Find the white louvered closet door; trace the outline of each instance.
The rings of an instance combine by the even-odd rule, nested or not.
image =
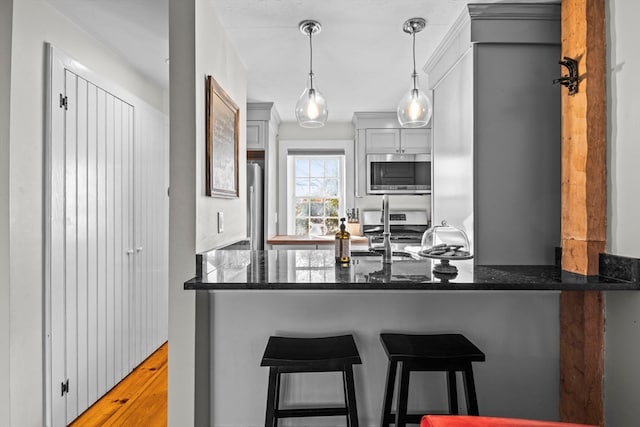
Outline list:
[[[48,275],[50,348],[47,366],[49,386],[48,411],[52,426],[67,425],[114,386],[167,339],[167,233],[168,207],[166,165],[165,116],[143,105],[135,107],[96,83],[67,68],[54,66],[52,72],[53,104],[51,118],[52,133],[48,156],[50,177],[48,205]],[[60,92],[59,106],[56,89]]]

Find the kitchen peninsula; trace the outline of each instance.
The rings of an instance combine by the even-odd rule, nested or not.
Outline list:
[[[488,290],[640,290],[640,284],[599,276],[594,277],[584,276],[562,271],[556,266],[509,265],[497,266],[484,266],[474,265],[473,260],[451,261],[459,268],[458,275],[440,275],[433,272],[433,266],[441,261],[421,257],[404,252],[396,256],[393,264],[382,264],[381,255],[366,251],[355,252],[349,267],[341,267],[335,263],[333,249],[313,250],[271,250],[259,251],[237,250],[213,250],[197,256],[196,276],[185,283],[185,289],[217,291],[230,290],[327,290],[453,290],[458,289],[483,291]]]
[[[459,268],[457,276],[449,279],[434,277],[433,260],[399,256],[389,265],[382,265],[379,256],[363,253],[355,254],[349,268],[336,267],[333,250],[278,250],[268,251],[212,250],[197,256],[197,276],[185,283],[183,288],[197,291],[196,383],[199,397],[195,413],[206,413],[206,425],[257,426],[263,424],[268,371],[259,364],[269,335],[318,336],[349,333],[354,335],[364,364],[355,367],[356,392],[361,426],[377,426],[382,400],[387,361],[379,339],[380,332],[437,333],[462,332],[485,352],[487,361],[474,367],[480,414],[554,420],[559,416],[559,328],[558,315],[560,290],[615,289],[640,290],[640,284],[597,277],[586,277],[563,273],[554,266],[477,266],[472,260],[451,262]],[[329,378],[305,374],[286,378],[282,402],[308,402],[339,403],[342,395],[339,377]],[[445,380],[434,373],[422,373],[412,378],[409,408],[424,409],[424,402],[429,402],[429,410],[446,408]]]

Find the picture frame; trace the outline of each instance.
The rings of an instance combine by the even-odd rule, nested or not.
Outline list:
[[[206,79],[206,195],[210,197],[227,198],[239,198],[239,139],[240,111],[237,105],[212,76],[208,75]]]

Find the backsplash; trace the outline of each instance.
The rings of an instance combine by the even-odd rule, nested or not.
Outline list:
[[[640,259],[603,253],[599,253],[599,276],[611,279],[620,280],[635,283],[640,283]],[[555,265],[561,269],[562,253],[562,247],[555,247]]]
[[[640,259],[609,254],[601,253],[599,257],[599,271],[601,276],[627,281],[635,283],[640,283]]]

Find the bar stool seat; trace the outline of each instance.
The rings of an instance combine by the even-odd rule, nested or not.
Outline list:
[[[454,416],[446,415],[442,416],[436,415],[427,415],[422,418],[421,427],[598,427],[590,425],[569,423],[548,421],[542,421],[521,419],[469,416]]]
[[[472,362],[485,361],[485,354],[462,334],[439,334],[421,335],[411,334],[381,333],[380,338],[389,360],[382,414],[381,419],[381,427],[388,427],[391,423],[398,427],[404,427],[407,423],[419,424],[424,413],[420,414],[407,414],[408,393],[410,373],[414,371],[441,371],[447,373],[449,408],[449,414],[458,414],[458,403],[456,379],[456,372],[462,372],[466,401],[467,413],[474,416],[479,414],[472,367]],[[398,387],[396,411],[392,411],[392,405],[398,366],[401,373]]]
[[[265,422],[265,426],[276,427],[278,419],[294,417],[347,416],[347,427],[358,427],[358,421],[353,370],[352,365],[362,363],[352,334],[339,336],[312,338],[302,338],[271,336],[268,341],[260,366],[269,366],[269,376]],[[303,372],[342,372],[345,405],[338,407],[318,407],[287,409],[280,409],[279,405],[280,385],[280,376],[284,373],[301,373]]]

